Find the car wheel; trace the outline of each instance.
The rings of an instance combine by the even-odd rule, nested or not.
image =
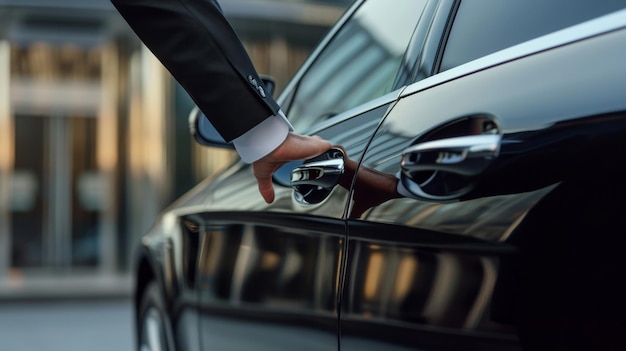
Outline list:
[[[153,281],[147,287],[142,296],[140,307],[140,315],[138,346],[138,351],[168,351],[167,338],[165,328],[164,308],[165,304],[159,290],[157,283]]]

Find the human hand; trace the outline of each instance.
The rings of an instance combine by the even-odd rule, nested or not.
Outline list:
[[[272,176],[275,171],[287,162],[311,158],[324,152],[331,148],[331,143],[317,136],[305,136],[292,133],[289,133],[284,142],[268,155],[252,163],[254,176],[256,177],[259,190],[262,196],[267,203],[273,203],[275,195],[272,182]]]

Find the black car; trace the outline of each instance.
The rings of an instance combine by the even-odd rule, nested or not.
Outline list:
[[[259,195],[250,166],[239,161],[217,177],[202,183],[167,209],[142,241],[137,268],[136,310],[139,350],[507,350],[534,349],[533,341],[550,350],[559,337],[582,348],[594,349],[593,338],[610,341],[626,315],[625,216],[626,106],[626,10],[624,1],[571,1],[367,0],[354,2],[277,99],[299,133],[320,135],[338,146],[314,159],[288,164],[275,174],[276,201],[267,205]],[[196,139],[207,144],[230,147],[214,135],[202,114],[195,110],[190,119]]]

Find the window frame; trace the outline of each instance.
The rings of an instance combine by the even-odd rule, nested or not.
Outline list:
[[[620,1],[618,0],[613,3],[607,3],[596,13],[592,16],[580,16],[579,14],[588,12],[583,10],[585,6],[576,7],[576,11],[572,11],[573,15],[566,16],[566,20],[560,22],[553,29],[547,28],[555,21],[545,21],[538,24],[534,23],[531,28],[541,28],[535,33],[528,35],[529,31],[528,27],[522,27],[513,25],[503,30],[506,34],[505,37],[514,39],[516,35],[520,36],[525,39],[518,41],[514,40],[506,45],[502,45],[496,44],[490,49],[476,57],[464,60],[460,60],[461,63],[447,67],[442,70],[442,64],[444,63],[445,53],[448,47],[448,42],[453,32],[453,28],[457,20],[461,6],[464,0],[454,0],[454,5],[450,13],[445,32],[442,35],[440,45],[437,52],[437,56],[433,67],[432,74],[437,74],[454,68],[507,49],[521,44],[565,29],[609,14],[622,9],[626,9],[626,4],[617,9],[612,7]],[[471,12],[476,13],[475,8],[485,8],[484,4],[475,3]],[[520,35],[514,33],[520,33],[525,30],[527,34]],[[467,18],[470,15],[466,14],[463,18]],[[607,10],[608,8],[609,12],[604,13],[603,10]],[[495,43],[501,43],[501,41],[496,40]],[[480,38],[480,35],[476,35],[475,38]],[[581,17],[577,21],[575,17]],[[564,26],[559,26],[559,24],[564,24]],[[518,5],[517,9],[521,8]],[[468,43],[468,40],[463,41]]]
[[[278,97],[277,101],[289,118],[289,112],[292,108],[300,87],[301,82],[324,53],[331,42],[334,41],[346,26],[353,18],[367,1],[365,0],[356,0],[352,6],[347,10],[337,23],[321,41],[286,86],[282,94]],[[433,19],[432,17],[439,3],[444,2],[451,2],[455,0],[426,0],[423,11],[417,20],[406,45],[400,61],[400,67],[404,60],[408,57],[407,53],[414,38],[417,33],[421,34],[425,28],[429,28]],[[399,66],[393,78],[390,90],[384,94],[368,100],[361,103],[344,111],[339,111],[338,117],[345,116],[347,112],[351,111],[362,110],[364,106],[368,106],[375,102],[392,98],[394,99],[400,94],[402,89],[413,82],[410,77],[413,72],[409,72],[409,76],[403,79],[399,79],[400,71]],[[298,132],[310,132],[318,128],[322,125],[327,125],[327,120],[317,121],[302,130],[298,130]],[[334,117],[328,120],[336,120]]]

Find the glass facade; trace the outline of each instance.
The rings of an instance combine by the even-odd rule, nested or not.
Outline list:
[[[0,1],[0,294],[18,293],[39,277],[61,285],[63,277],[88,277],[87,283],[110,281],[111,277],[129,277],[135,245],[163,208],[202,179],[229,164],[236,156],[233,152],[196,146],[189,138],[187,117],[193,103],[156,59],[142,45],[108,2],[104,1],[67,1],[61,5],[44,1]],[[246,20],[250,14],[237,13],[227,0],[222,0],[227,15],[233,22],[260,73],[274,76],[280,90],[327,28],[343,11],[345,4],[318,3],[326,15],[320,23],[302,23],[295,37],[292,29],[299,24],[278,19]],[[302,6],[313,10],[312,2],[301,2]],[[276,21],[277,25],[267,26],[268,21]]]
[[[6,266],[14,270],[42,269],[64,271],[79,267],[92,268],[112,272],[116,270],[116,206],[119,202],[114,191],[119,167],[117,160],[119,151],[118,138],[118,55],[113,42],[91,46],[78,45],[69,38],[65,43],[53,43],[44,41],[22,42],[9,42],[5,84],[8,88],[8,114],[11,149],[10,162],[6,162],[3,177],[9,185],[5,211],[6,221],[2,235],[10,242],[8,254],[2,257]]]

